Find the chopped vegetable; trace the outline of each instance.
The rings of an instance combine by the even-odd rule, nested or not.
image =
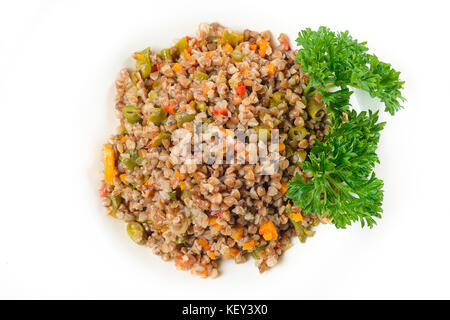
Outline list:
[[[151,113],[148,118],[148,120],[156,125],[158,125],[162,123],[167,117],[167,111],[162,108],[155,108]]]
[[[156,100],[158,96],[157,92],[153,90],[151,90],[148,96],[149,101],[153,103],[155,103]]]
[[[122,199],[120,195],[110,196],[111,204],[111,210],[112,216],[116,217],[115,216],[117,211],[122,201]]]
[[[172,66],[172,70],[178,72],[182,70],[183,69],[181,64],[180,63],[176,63]]]
[[[242,36],[239,34],[235,32],[231,32],[227,30],[223,33],[222,39],[221,39],[223,44],[228,44],[233,47],[236,47],[242,39]]]
[[[190,219],[186,218],[185,218],[180,225],[175,226],[171,224],[169,228],[173,235],[181,235],[185,234],[189,227],[191,223]]]
[[[299,213],[292,213],[289,217],[295,222],[301,222],[303,220],[303,216]]]
[[[142,118],[140,109],[133,105],[127,105],[122,108],[122,113],[129,123],[134,124],[141,121]]]
[[[197,111],[198,112],[205,112],[207,111],[207,107],[205,102],[198,102],[200,103],[196,103],[195,108]]]
[[[139,155],[138,151],[136,150],[129,150],[124,153],[122,153],[119,157],[120,161],[131,171],[133,171],[136,166],[142,165],[143,161],[143,160]]]
[[[245,95],[246,91],[246,89],[242,82],[239,82],[238,85],[237,85],[235,90],[238,95],[242,97],[243,96]]]
[[[213,114],[216,116],[220,115],[227,116],[228,114],[228,109],[224,108],[220,108],[222,109],[215,109],[213,110]]]
[[[179,256],[175,257],[175,262],[178,266],[183,268],[189,265],[189,260],[187,256],[185,255],[181,256]]]
[[[159,147],[164,139],[170,139],[172,136],[173,135],[167,132],[160,132],[156,137],[155,136],[151,142],[151,146],[154,147]]]
[[[286,41],[281,41],[281,45],[283,45],[283,46],[286,51],[290,50],[290,46],[288,42]]]
[[[255,240],[251,240],[243,244],[243,250],[252,250],[256,245],[257,244]]]
[[[108,192],[106,184],[103,184],[101,188],[99,190],[99,196],[102,198],[106,196]]]
[[[291,128],[288,132],[288,136],[293,140],[296,141],[300,141],[304,139],[304,138],[308,133],[308,131],[303,127],[293,127],[295,128]]]
[[[283,181],[282,186],[280,190],[281,193],[284,194],[286,193],[289,186],[288,183],[284,182]]]
[[[104,179],[107,184],[112,185],[113,183],[114,177],[116,176],[117,172],[116,168],[115,167],[115,154],[113,149],[108,145],[104,145],[103,150],[104,172]]]
[[[200,71],[195,71],[193,75],[193,78],[198,81],[201,82],[205,80],[208,80],[209,78],[208,74],[205,73]]]
[[[188,41],[186,37],[183,37],[177,42],[175,46],[177,49],[178,54],[180,54],[184,52],[184,50],[188,48]]]
[[[140,72],[143,79],[144,79],[148,78],[152,70],[152,68],[150,58],[150,48],[146,48],[146,49],[136,55],[136,70]]]
[[[176,201],[178,200],[177,197],[177,192],[175,191],[171,191],[173,192],[169,192],[168,194],[170,198],[172,201]]]
[[[258,139],[261,141],[268,141],[271,137],[271,129],[269,126],[265,125],[255,126],[254,128],[258,136]]]
[[[168,48],[164,49],[161,50],[161,55],[164,60],[172,61],[172,57],[170,53],[170,49]]]
[[[237,240],[235,241],[239,241],[241,240],[243,236],[244,228],[242,227],[234,227],[233,229],[232,227],[231,235],[230,235],[232,239]]]
[[[208,252],[208,256],[209,256],[211,260],[215,260],[216,258],[214,252],[210,251]]]
[[[119,176],[122,182],[126,184],[128,182],[126,180],[127,174],[122,174]]]
[[[224,47],[224,50],[229,53],[233,52],[234,49],[233,48],[229,43],[226,43]]]
[[[263,39],[264,38],[259,38],[256,43],[259,46],[259,50],[258,52],[261,58],[265,57],[267,49],[269,45],[269,42]]]
[[[211,248],[209,244],[208,240],[201,238],[200,237],[197,241],[197,243],[204,249],[202,250],[206,250],[206,251],[211,249]]]
[[[176,109],[172,106],[171,106],[167,105],[169,106],[164,106],[163,108],[166,112],[170,114],[174,114],[176,113]]]
[[[326,108],[324,104],[318,102],[315,97],[310,97],[308,100],[307,106],[306,110],[313,120],[318,121],[319,121],[325,116],[326,112]]]
[[[308,153],[304,150],[301,150],[293,152],[293,154],[291,158],[291,162],[298,165],[302,163],[306,160],[307,154]]]
[[[186,48],[183,52],[183,54],[186,59],[190,59],[191,57],[190,53],[189,52],[189,46],[187,50]]]
[[[228,250],[230,256],[235,257],[238,255],[239,251],[240,250],[234,247],[230,248]]]
[[[175,177],[181,180],[185,179],[184,178],[184,177],[177,168],[176,170],[175,168]]]
[[[195,118],[196,117],[195,114],[189,114],[182,112],[177,112],[175,115],[175,119],[177,123],[177,125],[180,129],[182,127],[184,123],[193,121]]]
[[[233,51],[231,54],[232,57],[235,61],[242,62],[242,61],[245,56],[246,55],[241,52],[237,51]]]
[[[267,65],[268,74],[271,75],[275,74],[276,70],[275,66],[272,64],[268,64],[270,65]]]
[[[209,224],[213,226],[217,231],[221,230],[223,227],[223,226],[217,223],[217,217],[213,217],[209,218]]]
[[[144,228],[141,223],[134,221],[133,222],[129,222],[127,226],[127,232],[130,238],[136,243],[140,245],[144,244],[145,235],[145,231]]]
[[[120,139],[121,144],[122,143],[124,143],[128,140],[128,136],[126,135],[124,136]]]
[[[251,252],[252,257],[256,260],[259,260],[260,258],[260,254],[264,252],[265,251],[265,247],[257,247],[256,249]]]
[[[278,233],[274,223],[270,220],[264,224],[260,226],[259,230],[259,234],[263,236],[263,238],[267,241],[275,241],[278,237]]]

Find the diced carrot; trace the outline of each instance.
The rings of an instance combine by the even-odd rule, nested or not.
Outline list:
[[[117,171],[115,167],[115,154],[113,148],[108,145],[104,145],[103,150],[104,172],[104,179],[106,183],[112,185],[113,183],[114,178],[117,174]]]
[[[158,73],[161,69],[161,64],[163,63],[157,63],[157,67]]]
[[[233,48],[228,42],[224,47],[225,51],[229,53],[233,52]]]
[[[209,58],[210,58],[211,54],[211,51],[209,51],[206,53],[206,57]]]
[[[232,228],[231,235],[230,235],[232,239],[237,240],[235,241],[240,241],[242,239],[244,228],[242,227],[234,227],[236,228]]]
[[[283,45],[285,50],[288,51],[290,48],[289,43],[286,41],[282,41],[281,44]]]
[[[243,96],[245,95],[246,91],[246,89],[242,82],[243,81],[239,82],[235,90],[238,95],[242,97]]]
[[[216,116],[220,114],[221,115],[227,116],[228,114],[228,109],[224,108],[222,109],[215,109],[213,110],[213,114]]]
[[[286,146],[285,145],[284,143],[280,143],[279,146],[279,151],[284,151]]]
[[[185,49],[183,53],[183,54],[186,59],[190,59],[191,57],[190,53],[189,53],[188,49]]]
[[[209,220],[209,224],[212,225],[216,225],[217,221],[216,223],[217,217],[210,217]]]
[[[239,252],[239,250],[237,248],[233,247],[228,249],[229,250],[229,254],[233,257],[236,257]]]
[[[150,181],[150,179],[149,179],[143,184],[146,186],[152,186],[153,185]]]
[[[222,225],[218,224],[217,225],[216,219],[217,221],[217,217],[212,217],[208,219],[210,220],[209,221],[210,225],[214,226],[214,229],[218,231],[222,229],[223,227]]]
[[[281,193],[284,194],[286,193],[289,186],[287,182],[283,182],[280,190]]]
[[[251,240],[243,244],[243,250],[249,250],[253,249],[256,245],[256,241],[255,240]]]
[[[210,250],[210,246],[208,241],[205,239],[199,238],[197,241],[202,248],[207,251],[208,250]]]
[[[202,90],[204,95],[207,95],[210,90],[209,86],[206,84],[204,84]]]
[[[199,274],[200,276],[207,277],[208,275],[208,267],[206,265],[198,263],[196,263],[191,266],[191,274],[194,274],[194,270],[199,266],[203,267],[203,271]]]
[[[126,135],[122,137],[120,141],[121,143],[125,143],[127,141],[128,137],[127,135]]]
[[[257,45],[259,46],[259,54],[262,58],[263,57],[266,55],[266,51],[269,44],[268,42],[261,38],[260,37],[257,41]]]
[[[184,176],[182,175],[178,169],[175,169],[175,176],[177,179],[184,180]]]
[[[161,230],[162,233],[166,232],[168,229],[167,227],[163,227]]]
[[[255,51],[257,49],[257,45],[255,44],[251,44],[250,47],[251,50]]]
[[[293,222],[299,222],[303,220],[303,217],[301,213],[292,213],[290,216],[291,219],[295,221]]]
[[[259,234],[263,236],[266,241],[274,241],[277,239],[278,235],[277,231],[275,226],[271,220],[268,221],[268,222],[260,226],[259,230]]]
[[[183,267],[185,267],[189,265],[189,259],[185,256],[179,256],[175,258],[175,262],[178,266]]]
[[[174,114],[176,113],[176,109],[174,107],[170,106],[164,106],[163,109],[170,114]]]
[[[268,74],[271,75],[275,74],[276,70],[275,66],[272,64],[268,64],[270,65],[267,65],[268,70]]]
[[[121,180],[123,183],[127,183],[126,179],[127,175],[128,174],[122,174],[119,176]]]
[[[106,196],[107,192],[107,188],[106,184],[103,184],[101,188],[99,190],[99,196],[102,198]]]
[[[209,256],[211,260],[215,260],[216,258],[214,252],[210,251],[208,252],[208,256]]]
[[[182,70],[183,69],[180,63],[176,63],[172,66],[172,70],[177,72]]]

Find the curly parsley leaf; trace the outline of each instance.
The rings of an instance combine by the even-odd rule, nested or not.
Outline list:
[[[376,151],[381,131],[386,123],[378,123],[378,112],[358,112],[351,110],[350,97],[353,92],[348,87],[358,88],[366,91],[373,97],[379,98],[385,105],[385,111],[393,114],[402,108],[400,102],[405,100],[400,91],[405,83],[399,79],[400,73],[394,70],[391,65],[380,61],[375,55],[368,54],[368,49],[365,42],[360,43],[352,38],[347,31],[336,33],[325,27],[321,27],[316,31],[306,29],[300,32],[297,42],[300,47],[296,61],[301,64],[301,69],[309,74],[310,80],[304,92],[305,95],[319,94],[331,117],[329,132],[322,141],[316,140],[316,146],[310,150],[308,160],[304,162],[303,172],[309,173],[310,180],[297,173],[296,178],[290,181],[287,196],[306,214],[313,213],[330,218],[337,228],[344,228],[356,221],[360,221],[361,225],[371,227],[376,223],[375,218],[381,218],[383,194],[383,182],[374,175],[374,167],[379,161]]]
[[[332,132],[328,134],[324,142],[317,141],[315,147],[310,151],[309,161],[305,162],[303,171],[313,174],[313,180],[306,182],[298,173],[295,180],[290,181],[287,197],[293,200],[298,207],[302,208],[305,213],[326,214],[338,228],[343,228],[355,221],[360,221],[362,226],[367,225],[371,228],[375,223],[374,218],[381,218],[381,207],[383,196],[383,182],[377,178],[373,172],[374,166],[379,161],[376,151],[381,131],[386,123],[378,123],[378,113],[364,112],[357,114],[355,110],[348,113],[348,121],[338,121]]]
[[[405,100],[400,91],[403,87],[404,82],[399,79],[400,72],[395,71],[390,64],[382,62],[374,55],[367,53],[368,49],[365,42],[359,42],[351,37],[347,31],[335,33],[322,26],[316,32],[308,28],[300,32],[296,41],[301,48],[298,53],[297,61],[302,65],[302,69],[310,75],[311,81],[308,87],[312,87],[321,94],[325,103],[330,95],[329,89],[333,87],[345,89],[349,86],[367,91],[371,96],[379,98],[385,105],[385,110],[393,115],[402,108],[400,102]]]

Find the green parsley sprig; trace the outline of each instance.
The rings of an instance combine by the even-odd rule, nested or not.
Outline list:
[[[307,162],[305,161],[303,171],[311,174],[313,179],[304,179],[299,173],[289,184],[287,195],[306,214],[315,213],[321,216],[326,215],[337,228],[344,228],[356,221],[360,221],[361,225],[371,227],[376,223],[375,218],[381,218],[383,194],[383,182],[374,175],[374,167],[379,161],[376,151],[381,131],[386,123],[378,123],[378,112],[358,112],[350,109],[351,88],[358,88],[368,92],[373,97],[379,98],[385,105],[385,111],[393,114],[402,108],[400,102],[405,100],[400,91],[405,83],[399,79],[400,73],[394,70],[389,64],[379,61],[375,55],[369,54],[365,42],[360,43],[352,38],[348,32],[335,33],[324,27],[320,27],[317,32],[307,28],[299,33],[297,44],[301,47],[298,52],[297,60],[301,65],[302,70],[309,74],[310,80],[303,94],[308,96],[319,93],[331,118],[329,132],[322,141],[316,140],[316,144],[310,151]]]

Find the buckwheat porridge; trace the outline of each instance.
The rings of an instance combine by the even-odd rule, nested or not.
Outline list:
[[[275,42],[270,32],[234,31],[213,23],[200,25],[197,36],[181,38],[174,46],[157,52],[147,49],[132,55],[136,62],[136,70],[122,69],[116,82],[116,109],[120,124],[118,130],[103,147],[104,175],[100,194],[110,215],[127,223],[128,234],[135,243],[148,246],[165,261],[174,261],[177,268],[205,277],[217,277],[220,259],[232,259],[237,263],[242,263],[252,256],[260,273],[277,264],[279,258],[291,245],[291,238],[298,236],[302,242],[315,233],[310,229],[321,222],[326,223],[328,219],[312,214],[305,215],[286,198],[287,183],[298,171],[305,180],[311,178],[302,169],[302,164],[316,139],[321,140],[326,136],[329,118],[319,96],[306,99],[302,94],[310,79],[295,61],[296,51],[292,50],[286,35],[281,33]],[[255,151],[267,149],[267,157],[254,159]],[[210,143],[199,141],[195,133],[203,134]],[[182,147],[187,147],[191,151],[183,154],[179,146],[183,140]]]

